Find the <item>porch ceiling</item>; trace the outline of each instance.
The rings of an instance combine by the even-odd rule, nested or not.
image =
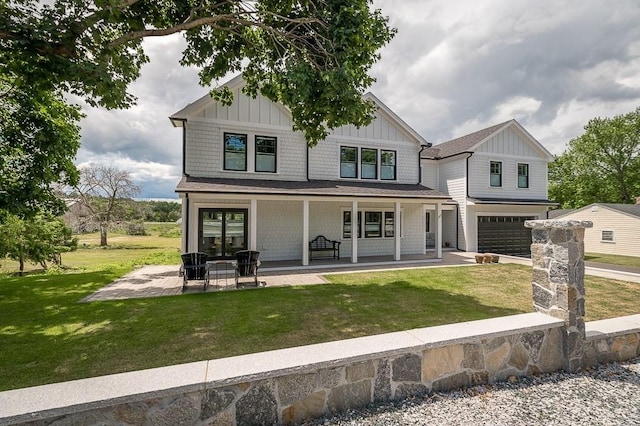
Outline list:
[[[177,187],[176,192],[183,193],[247,194],[328,197],[354,197],[415,199],[435,201],[448,201],[452,198],[443,193],[418,184],[405,184],[374,182],[348,181],[327,181],[323,180],[303,181],[280,181],[272,180],[238,179],[183,177]]]

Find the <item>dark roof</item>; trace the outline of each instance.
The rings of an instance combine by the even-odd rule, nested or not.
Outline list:
[[[541,205],[554,206],[558,204],[554,202],[547,199],[514,199],[492,198],[469,198],[469,200],[477,204],[508,204],[531,205]]]
[[[234,194],[240,193],[245,194],[301,195],[318,196],[348,196],[401,198],[452,199],[447,195],[419,184],[405,184],[374,182],[348,181],[326,181],[322,180],[304,181],[288,181],[244,179],[211,178],[191,177],[183,177],[176,188],[176,192],[194,192]]]
[[[640,217],[640,205],[636,204],[624,204],[602,203],[597,203],[605,207],[619,211],[633,216]]]
[[[549,219],[554,219],[560,216],[562,216],[570,213],[574,211],[576,211],[572,209],[556,209],[552,210],[549,210],[547,215]]]
[[[464,152],[468,150],[504,126],[512,120],[504,122],[452,140],[438,144],[430,148],[426,149],[422,152],[422,158],[444,158]]]

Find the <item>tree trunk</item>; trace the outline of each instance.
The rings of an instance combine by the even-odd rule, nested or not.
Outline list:
[[[107,224],[105,223],[101,223],[100,226],[100,246],[107,246]]]
[[[19,276],[23,276],[24,272],[24,260],[21,256],[19,259]]]

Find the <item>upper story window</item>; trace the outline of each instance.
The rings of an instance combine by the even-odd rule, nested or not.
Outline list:
[[[381,150],[381,171],[380,176],[382,180],[396,180],[396,152],[388,150]]]
[[[490,186],[495,187],[502,187],[502,162],[496,161],[490,161]]]
[[[529,165],[524,163],[518,163],[518,188],[529,188]]]
[[[361,148],[361,179],[377,179],[377,149],[371,149]]]
[[[357,178],[358,176],[357,164],[358,160],[358,149],[354,147],[341,147],[340,160],[340,178]]]
[[[247,171],[247,134],[228,133],[224,132],[224,170]]]
[[[276,169],[277,137],[259,136],[255,136],[255,172],[268,172],[275,173]]]
[[[340,177],[344,178],[380,180],[397,180],[397,172],[396,161],[397,155],[396,151],[390,150],[380,150],[372,148],[363,148],[342,146],[340,149]]]

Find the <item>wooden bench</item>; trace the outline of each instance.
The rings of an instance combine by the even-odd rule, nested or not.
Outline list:
[[[316,238],[309,242],[309,260],[312,260],[314,252],[331,252],[331,256],[324,256],[327,258],[339,259],[339,252],[340,242],[328,239],[322,235],[316,236]]]

